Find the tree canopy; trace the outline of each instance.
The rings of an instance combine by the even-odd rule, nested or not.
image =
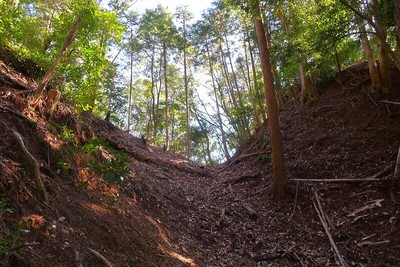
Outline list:
[[[256,16],[263,20],[271,61],[271,67],[278,104],[288,94],[305,104],[312,99],[313,90],[318,83],[322,83],[333,77],[335,73],[358,61],[368,60],[373,85],[370,91],[389,92],[396,89],[391,87],[389,67],[392,63],[400,69],[400,31],[399,6],[396,0],[342,0],[338,1],[324,0],[290,1],[284,0],[262,1],[215,1],[212,7],[203,11],[202,17],[195,22],[187,8],[181,7],[172,12],[160,5],[139,14],[128,1],[109,1],[107,7],[92,0],[1,0],[0,5],[0,48],[2,52],[11,54],[20,62],[24,72],[40,80],[55,61],[68,35],[68,30],[81,13],[82,18],[76,33],[56,69],[49,86],[62,92],[64,97],[74,104],[78,111],[89,111],[99,116],[110,113],[112,122],[136,135],[146,137],[149,142],[200,162],[211,163],[229,160],[237,147],[248,139],[251,135],[268,117],[263,89],[264,81],[261,67],[260,50],[253,21]],[[255,8],[260,8],[261,14],[255,15]]]

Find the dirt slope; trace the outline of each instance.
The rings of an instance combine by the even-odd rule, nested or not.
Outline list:
[[[373,95],[366,92],[369,81],[365,64],[359,64],[339,74],[336,79],[317,91],[314,101],[305,107],[300,107],[294,100],[288,100],[281,113],[288,178],[295,179],[365,178],[376,175],[383,181],[372,183],[315,183],[291,182],[292,200],[278,205],[270,199],[269,143],[265,129],[260,129],[238,152],[230,163],[217,167],[202,166],[149,145],[110,124],[87,113],[76,116],[66,104],[60,104],[52,118],[44,112],[43,102],[34,111],[27,109],[27,97],[34,82],[7,68],[2,68],[0,74],[0,164],[1,170],[0,197],[0,266],[101,266],[105,264],[89,250],[96,250],[115,266],[336,266],[330,244],[313,205],[315,191],[319,195],[323,209],[328,218],[332,238],[349,266],[398,266],[400,262],[399,206],[400,189],[397,183],[386,179],[393,171],[400,140],[400,106],[381,101],[400,101],[400,90],[390,95]],[[131,170],[124,178],[120,186],[106,186],[89,161],[90,152],[81,149],[100,137],[107,141],[108,146],[126,153],[129,157],[127,165]],[[25,170],[24,160],[11,131],[17,131],[23,136],[27,148],[41,165],[41,172],[50,200],[49,206],[43,203],[43,198],[29,172]],[[393,70],[393,84],[400,89],[400,75]],[[66,129],[73,131],[73,141],[65,137]],[[101,161],[107,156],[104,149],[102,155],[97,155]]]

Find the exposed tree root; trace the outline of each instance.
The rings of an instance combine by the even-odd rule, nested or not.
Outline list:
[[[113,267],[113,266],[106,258],[96,251],[90,248],[87,249],[96,257],[103,262],[104,265],[108,267]]]
[[[50,204],[49,203],[48,195],[43,182],[40,175],[40,170],[39,165],[37,161],[31,154],[27,149],[24,144],[23,140],[21,136],[18,132],[14,131],[13,130],[13,135],[17,141],[18,145],[22,152],[25,160],[29,164],[32,169],[34,177],[36,180],[38,186],[43,195],[44,200],[46,204]]]

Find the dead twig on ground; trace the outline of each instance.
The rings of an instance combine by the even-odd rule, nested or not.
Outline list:
[[[347,178],[349,179],[343,178],[345,179],[291,179],[288,181],[306,182],[323,182],[342,183],[347,183],[356,182],[354,183],[361,182],[380,182],[385,180],[374,178],[355,179]]]
[[[384,240],[382,241],[373,242],[369,241],[366,241],[358,243],[357,246],[361,247],[362,246],[376,246],[390,243],[390,240]]]
[[[400,102],[390,101],[382,100],[379,102],[390,104],[400,105]]]
[[[317,192],[315,192],[314,195],[315,201],[313,201],[313,204],[316,211],[324,229],[326,234],[327,235],[330,242],[331,246],[335,253],[335,259],[341,266],[348,267],[348,265],[345,261],[343,257],[341,255],[330,233],[328,223],[324,212],[321,205],[319,196]]]
[[[37,161],[27,149],[24,144],[23,140],[21,136],[18,132],[14,131],[13,130],[13,135],[15,138],[21,150],[26,161],[30,166],[31,167],[38,186],[43,195],[45,203],[48,205],[49,203],[48,195],[43,182],[41,178],[39,164]]]
[[[289,221],[291,221],[293,216],[294,216],[294,214],[296,209],[298,197],[298,192],[299,182],[297,182],[296,187],[295,203],[294,204],[293,210],[289,219]]]
[[[113,266],[106,258],[96,251],[90,248],[87,249],[96,257],[100,260],[101,260],[104,265],[108,267],[113,267]]]
[[[393,163],[390,164],[380,171],[374,175],[369,178],[378,178],[383,175],[388,173],[393,167]]]
[[[383,203],[384,199],[376,199],[378,200],[373,200],[372,203],[369,204],[356,210],[348,215],[349,217],[353,217],[357,215],[359,213],[366,210],[371,209],[375,207],[379,207],[383,206],[381,204],[382,201]]]
[[[398,178],[400,175],[400,145],[399,148],[397,157],[395,169],[394,174],[394,178]]]

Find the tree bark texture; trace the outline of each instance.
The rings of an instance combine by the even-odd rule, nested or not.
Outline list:
[[[263,23],[260,17],[260,12],[258,7],[255,11],[254,21],[260,50],[261,66],[263,74],[264,88],[265,97],[267,105],[268,118],[270,129],[270,133],[272,153],[272,165],[274,185],[274,197],[278,199],[283,199],[287,197],[288,193],[288,189],[287,180],[285,174],[283,149],[279,121],[279,116],[277,102],[276,98],[271,64],[269,50],[268,48],[266,34]]]
[[[370,75],[372,84],[372,91],[380,91],[382,87],[382,83],[379,71],[374,57],[373,52],[371,47],[367,36],[365,27],[363,19],[357,18],[358,25],[360,32],[360,37],[362,42],[362,46],[365,54],[367,58]]]

